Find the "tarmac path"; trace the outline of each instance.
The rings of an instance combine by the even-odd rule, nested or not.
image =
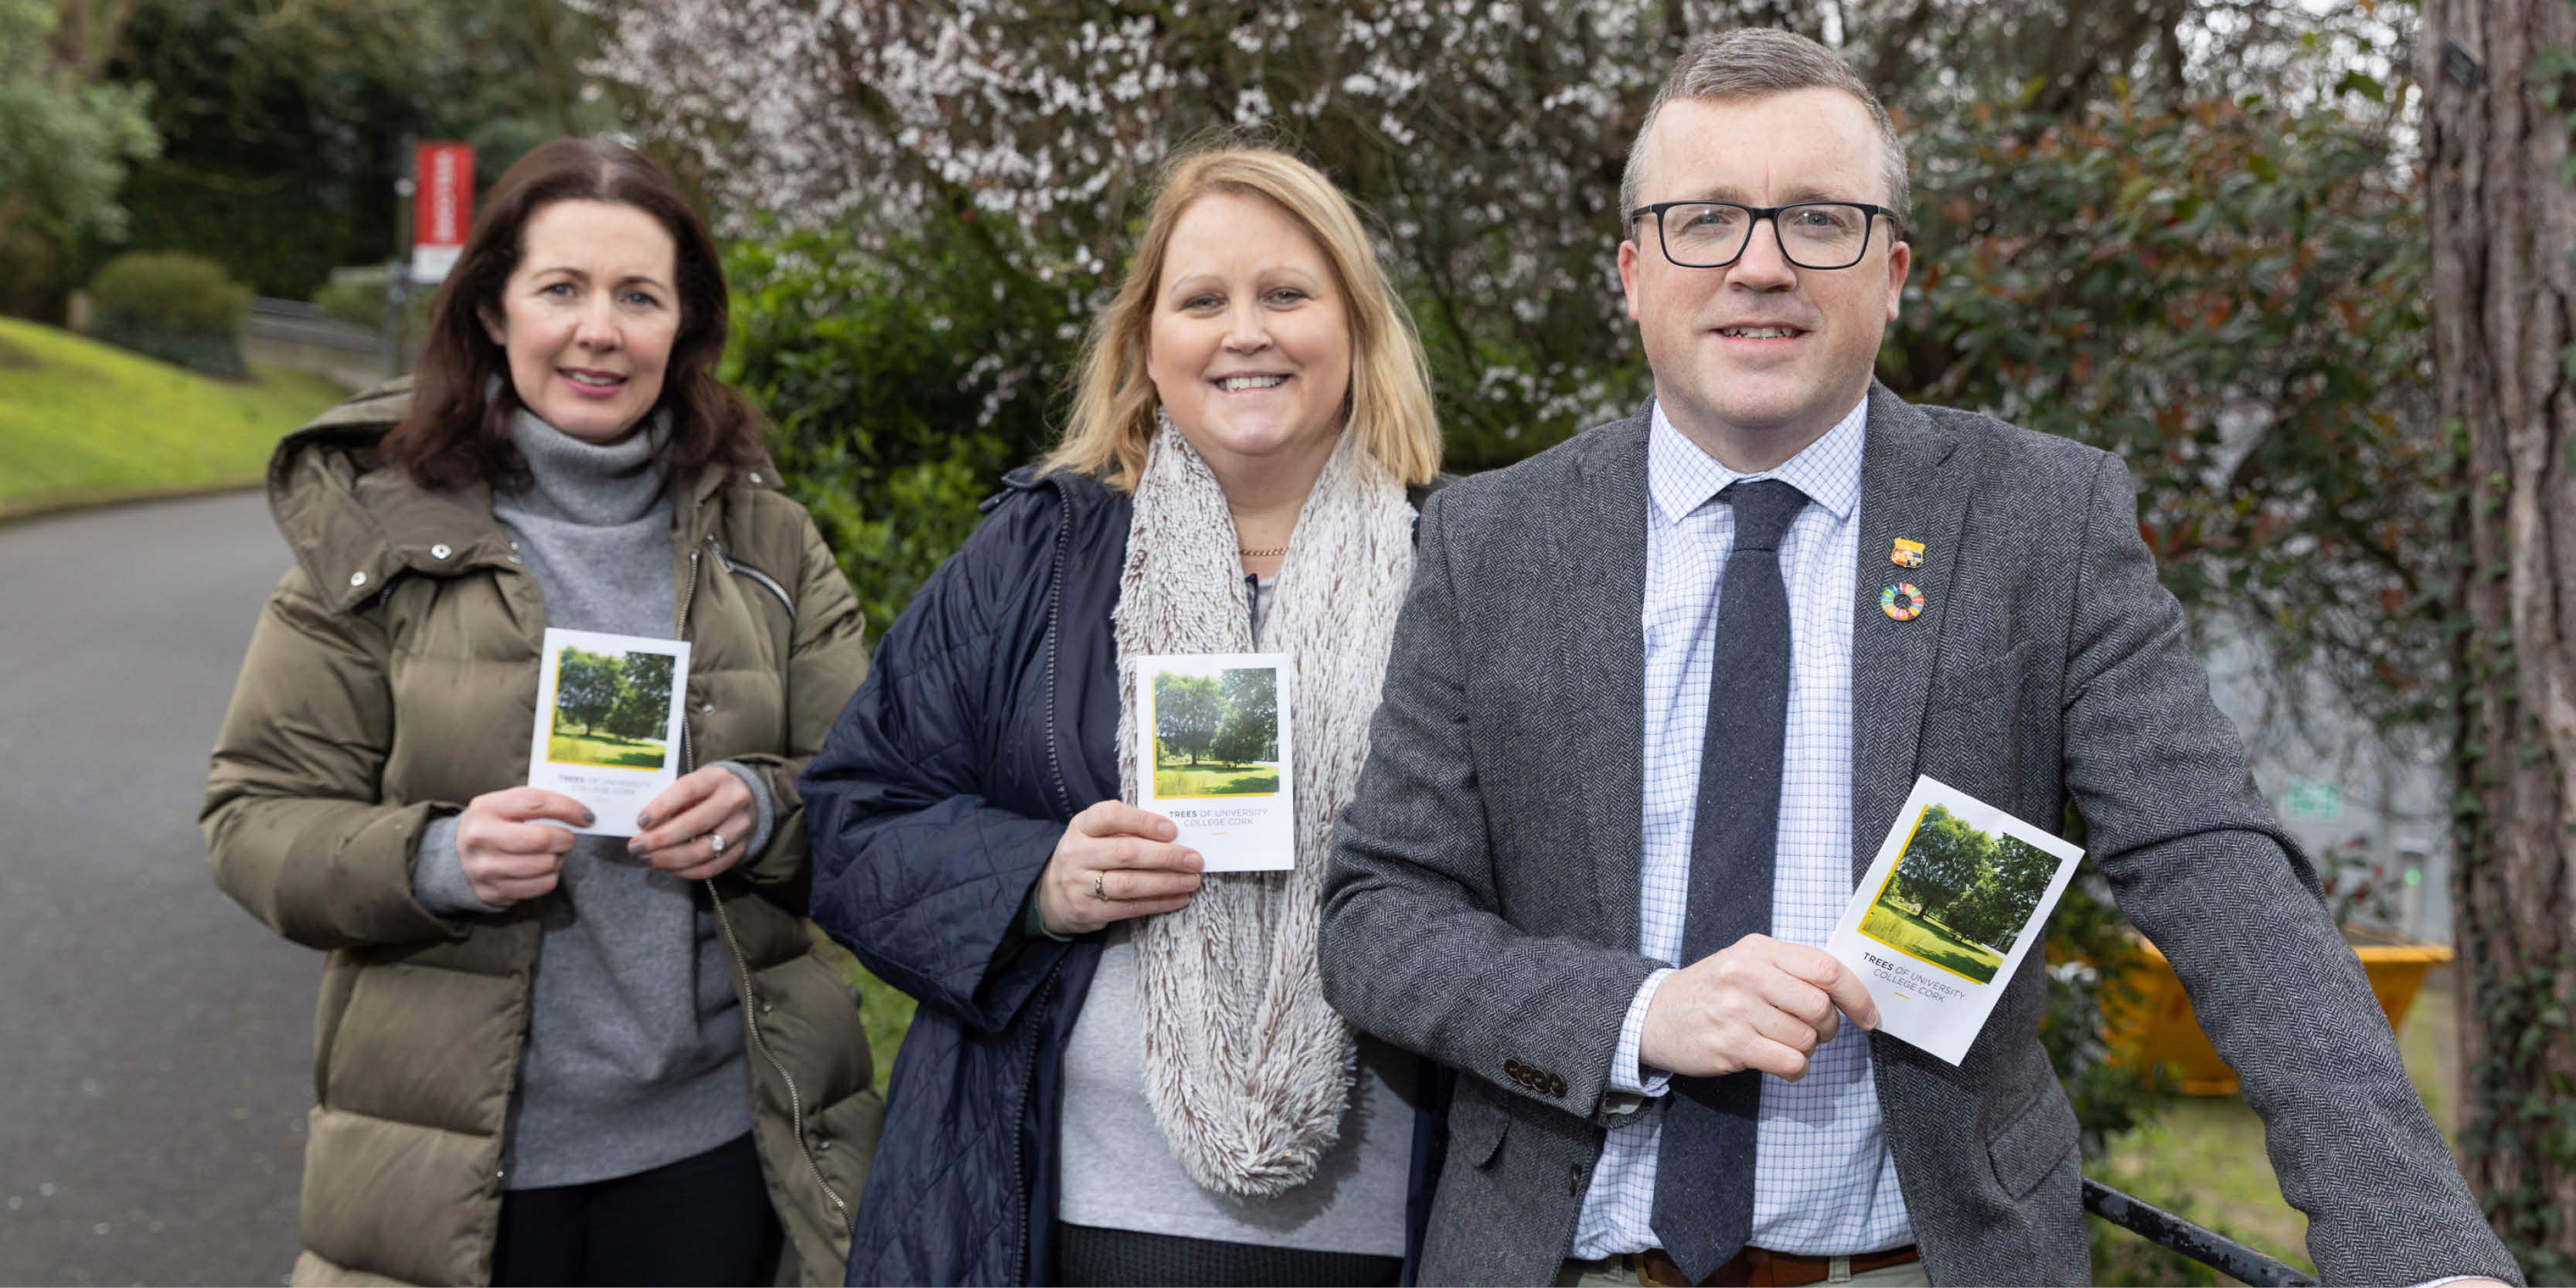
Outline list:
[[[290,561],[257,492],[96,510],[0,528],[0,1284],[279,1283],[297,1255],[297,1195],[312,1076],[311,1016],[322,960],[257,924],[212,885],[195,821],[212,743],[260,604]]]

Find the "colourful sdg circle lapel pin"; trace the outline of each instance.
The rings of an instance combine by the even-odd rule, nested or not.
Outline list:
[[[1927,602],[1923,593],[1910,583],[1898,583],[1884,588],[1880,600],[1880,608],[1891,619],[1901,622],[1912,620],[1923,612]]]

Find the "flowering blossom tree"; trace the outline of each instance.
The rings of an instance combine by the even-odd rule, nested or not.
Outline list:
[[[1900,116],[1914,150],[1916,278],[1881,372],[1896,388],[2119,450],[2142,479],[2148,533],[2186,602],[2240,607],[2257,632],[2291,622],[2280,649],[2376,687],[2372,710],[2403,701],[2422,640],[2384,626],[2412,609],[2436,552],[2395,547],[2409,471],[2430,472],[2411,201],[2387,153],[2405,139],[2406,90],[2383,85],[2399,34],[2358,9],[2319,19],[2291,0],[2148,0],[2095,8],[2018,0],[1748,0],[1640,5],[1614,0],[1120,0],[672,0],[648,5],[586,0],[607,31],[596,74],[641,89],[647,128],[693,165],[738,232],[772,223],[825,229],[904,261],[891,280],[936,283],[963,246],[1000,302],[967,378],[982,382],[982,425],[1013,400],[1044,401],[1085,318],[1123,261],[1143,185],[1175,147],[1228,128],[1279,138],[1318,161],[1379,220],[1382,248],[1432,353],[1450,461],[1467,470],[1507,461],[1633,407],[1646,385],[1615,280],[1618,181],[1628,143],[1674,50],[1694,32],[1749,22],[1785,24],[1836,42]],[[852,307],[807,282],[812,308]],[[967,312],[947,301],[931,326]]]
[[[1486,414],[1464,408],[1472,426],[1508,440],[1532,423],[1569,426],[1614,412],[1636,391],[1603,382],[1628,351],[1611,268],[1620,225],[1613,207],[1626,140],[1667,61],[1672,31],[1648,9],[1593,0],[1431,0],[1394,4],[1098,4],[1033,0],[898,4],[755,0],[741,5],[690,1],[614,12],[602,76],[663,88],[656,128],[711,164],[705,181],[740,221],[759,211],[795,224],[847,226],[863,238],[898,236],[943,219],[965,220],[1026,288],[1093,292],[1121,260],[1138,189],[1176,146],[1230,127],[1281,140],[1322,161],[1376,218],[1428,341],[1452,369],[1467,369]]]
[[[1319,160],[1371,213],[1439,371],[1452,458],[1469,467],[1508,460],[1631,407],[1644,388],[1615,286],[1616,188],[1627,145],[1673,54],[1692,33],[1737,24],[1785,25],[1839,44],[1900,114],[1938,112],[1981,94],[2019,94],[2041,110],[2065,110],[2112,81],[2222,84],[2269,65],[2260,50],[2298,47],[2318,26],[2291,4],[2234,0],[2139,0],[2127,6],[2067,6],[2036,0],[1391,0],[1248,2],[1233,0],[908,0],[580,0],[607,28],[595,75],[636,89],[651,118],[637,123],[692,163],[739,233],[772,218],[792,227],[841,227],[873,246],[950,224],[1001,262],[1007,286],[1074,326],[1120,263],[1139,188],[1175,147],[1229,128],[1280,140]],[[2224,42],[2223,58],[2190,54]]]

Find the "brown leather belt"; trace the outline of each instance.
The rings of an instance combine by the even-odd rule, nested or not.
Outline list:
[[[1663,1249],[1653,1249],[1623,1258],[1643,1283],[1671,1288],[1710,1288],[1714,1286],[1746,1286],[1750,1288],[1786,1288],[1828,1281],[1837,1260],[1847,1262],[1847,1273],[1861,1273],[1919,1261],[1919,1250],[1914,1244],[1898,1248],[1841,1258],[1784,1253],[1748,1246],[1705,1279],[1693,1283]]]

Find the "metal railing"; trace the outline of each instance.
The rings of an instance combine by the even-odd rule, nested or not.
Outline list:
[[[252,303],[246,331],[253,337],[358,353],[374,354],[382,347],[378,329],[358,326],[315,306],[297,301],[260,297]]]
[[[2091,1214],[2131,1231],[2152,1242],[2210,1266],[2257,1288],[2317,1285],[2319,1280],[2288,1264],[2086,1176],[2082,1183],[2084,1205]]]
[[[325,377],[351,390],[364,389],[386,379],[385,344],[377,329],[354,323],[304,302],[267,298],[254,299],[244,332],[245,355],[255,361]]]

